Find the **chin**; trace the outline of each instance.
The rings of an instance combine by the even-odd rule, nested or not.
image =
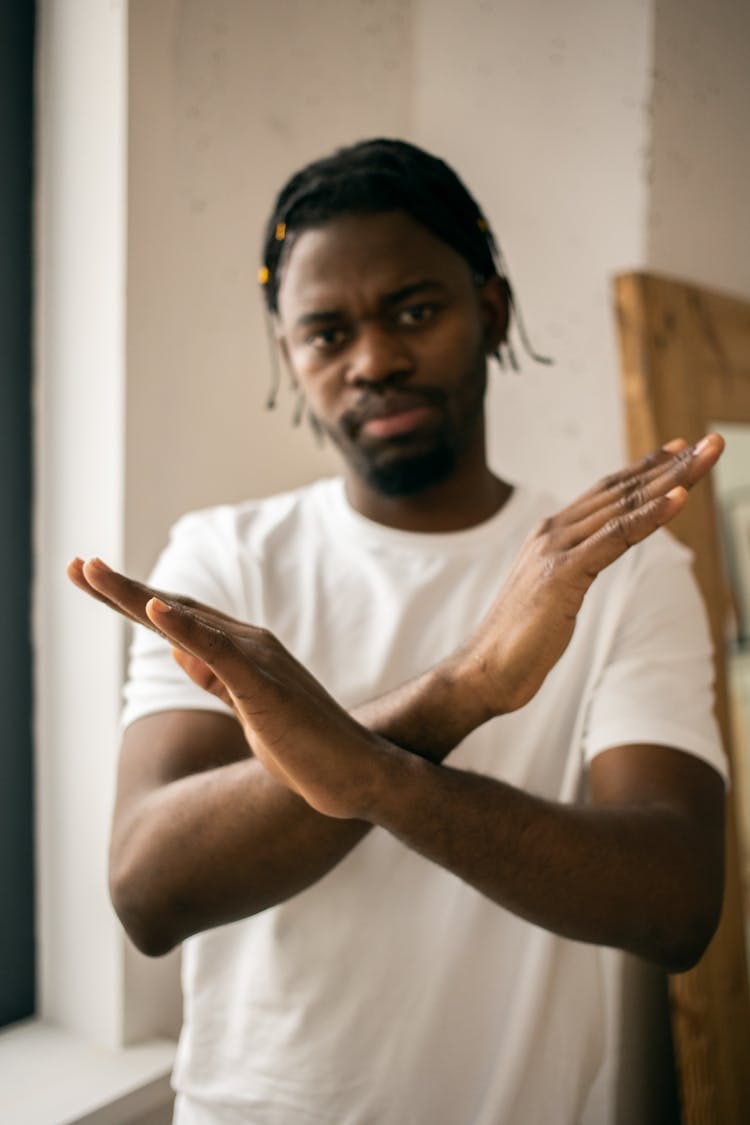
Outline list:
[[[453,450],[441,447],[420,455],[403,456],[381,464],[369,462],[357,468],[364,480],[373,489],[386,497],[398,497],[415,495],[425,491],[447,479],[456,468],[456,457]]]

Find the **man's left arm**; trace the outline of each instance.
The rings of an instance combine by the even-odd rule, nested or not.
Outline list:
[[[503,907],[536,924],[573,939],[620,947],[652,960],[673,972],[688,969],[699,959],[718,922],[723,889],[724,781],[714,769],[692,755],[665,746],[617,746],[597,756],[590,766],[590,805],[569,805],[548,801],[493,779],[425,761],[391,750],[381,756],[381,768],[366,805],[357,815],[388,830],[410,847],[457,875]]]
[[[504,907],[529,920],[567,937],[625,948],[676,971],[690,967],[701,955],[719,920],[723,888],[724,790],[718,734],[711,712],[710,637],[686,553],[666,539],[645,544],[622,587],[621,618],[587,710],[588,803],[572,805],[545,800],[497,780],[392,754],[381,755],[382,770],[369,790],[369,805],[359,814],[393,833],[410,847],[455,873]],[[509,629],[491,618],[491,634],[509,636]],[[542,619],[550,630],[554,619],[549,602]],[[503,667],[522,667],[515,653]],[[529,559],[522,557],[520,575],[528,573]],[[521,617],[527,623],[533,615],[528,607]]]

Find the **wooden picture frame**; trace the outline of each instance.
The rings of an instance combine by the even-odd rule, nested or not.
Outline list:
[[[750,302],[651,273],[626,273],[613,279],[628,442],[633,458],[677,436],[696,441],[715,422],[750,423]],[[723,914],[717,934],[698,966],[688,973],[670,978],[670,1005],[683,1121],[688,1125],[746,1125],[750,1120],[750,1011],[735,803],[736,786],[728,796],[726,888]],[[696,576],[706,601],[716,652],[718,721],[734,769],[735,756],[730,728],[725,651],[725,616],[728,594],[719,546],[717,517],[711,482],[702,482],[671,529],[694,551]]]

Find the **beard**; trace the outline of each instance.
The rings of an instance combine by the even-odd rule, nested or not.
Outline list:
[[[387,461],[379,462],[373,458],[364,458],[350,461],[363,479],[372,489],[387,497],[397,497],[417,494],[447,479],[454,471],[458,458],[457,452],[446,443],[442,443],[422,452],[395,456]]]
[[[451,395],[441,388],[397,389],[386,386],[366,392],[353,410],[344,413],[336,427],[325,425],[317,418],[317,423],[337,446],[349,465],[369,487],[386,497],[398,497],[418,494],[448,479],[455,470],[462,455],[474,440],[483,420],[483,410],[486,387],[486,368],[483,355],[479,364]],[[427,405],[435,408],[435,423],[418,432],[395,436],[385,439],[368,439],[361,431],[369,417],[376,416],[390,400],[391,393],[396,396],[400,406],[407,408]]]

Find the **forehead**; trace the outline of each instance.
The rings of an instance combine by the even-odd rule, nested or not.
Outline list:
[[[283,320],[289,320],[318,309],[338,308],[357,298],[376,300],[422,280],[438,281],[450,289],[473,289],[471,268],[460,255],[405,212],[395,211],[371,215],[352,215],[339,217],[321,226],[304,231],[295,239],[283,269],[279,295],[279,310]]]

